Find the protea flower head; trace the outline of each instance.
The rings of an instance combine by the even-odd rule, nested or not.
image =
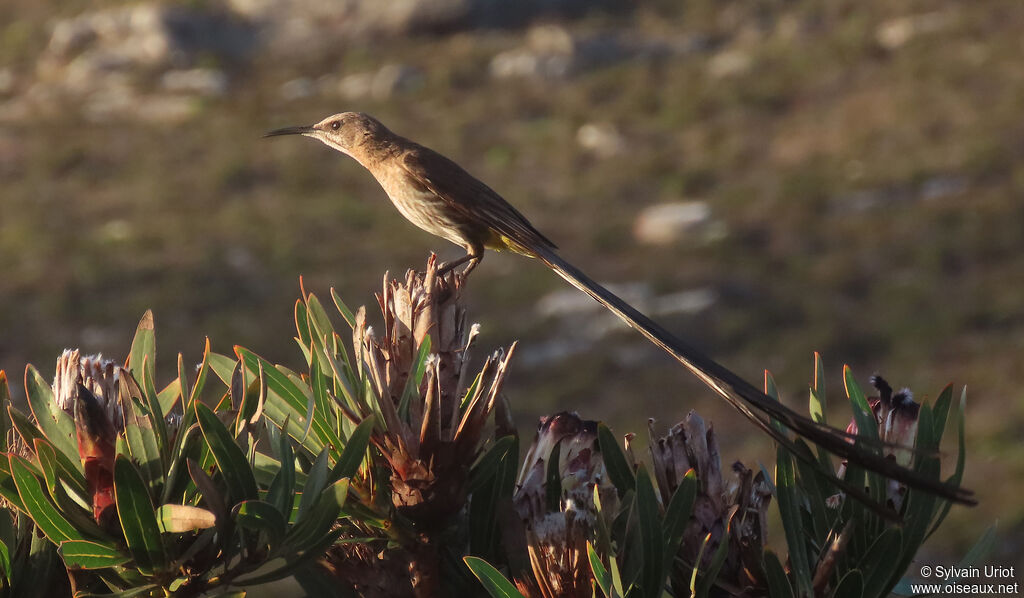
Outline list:
[[[123,384],[135,384],[131,374],[111,360],[105,360],[99,355],[82,357],[78,349],[68,349],[58,358],[53,386],[54,397],[58,406],[74,417],[79,456],[83,463],[85,476],[92,498],[95,521],[106,527],[115,515],[113,485],[113,474],[117,436],[124,431],[123,412],[120,395]]]
[[[527,454],[513,500],[515,510],[524,526],[533,578],[516,578],[516,584],[522,593],[530,598],[587,597],[592,595],[592,573],[587,560],[586,544],[591,540],[599,513],[593,500],[596,486],[602,503],[602,513],[617,513],[617,494],[607,475],[604,462],[598,448],[596,422],[583,420],[577,414],[565,412],[541,418],[537,435]],[[558,488],[550,488],[548,484],[555,478],[551,474],[553,465],[557,467]]]
[[[719,450],[714,429],[692,410],[682,422],[672,427],[666,436],[658,438],[655,433],[653,420],[649,420],[650,446],[655,475],[662,498],[663,504],[667,504],[689,470],[694,469],[699,485],[692,516],[684,534],[672,576],[672,586],[680,596],[688,594],[692,569],[696,564],[701,569],[707,568],[722,542],[728,542],[726,557],[716,581],[717,585],[739,591],[746,588],[763,586],[761,561],[767,534],[767,511],[771,497],[771,489],[762,472],[755,474],[741,463],[733,463],[730,479],[723,476]]]
[[[871,382],[880,395],[876,397],[868,397],[868,401],[878,426],[879,439],[887,445],[886,456],[904,467],[910,466],[913,460],[920,410],[920,404],[914,401],[912,392],[908,387],[895,392],[886,380],[879,375],[871,377]],[[894,480],[887,480],[887,499],[891,507],[898,511],[901,507],[906,490],[905,486]],[[855,421],[852,420],[846,430],[854,435],[859,431]],[[845,474],[846,463],[844,460],[839,469],[840,478]],[[837,504],[837,500],[831,500],[830,504]]]

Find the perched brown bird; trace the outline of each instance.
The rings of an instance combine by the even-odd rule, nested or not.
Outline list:
[[[466,256],[442,265],[439,274],[468,262],[462,274],[467,274],[481,261],[485,248],[511,251],[541,260],[571,284],[587,293],[681,363],[776,441],[790,449],[796,457],[816,462],[797,447],[790,437],[774,428],[764,414],[825,449],[864,468],[958,502],[973,504],[972,491],[934,481],[881,456],[878,452],[853,443],[853,435],[816,422],[789,409],[672,334],[557,255],[555,244],[534,228],[524,216],[497,193],[449,159],[432,150],[393,133],[373,117],[362,113],[347,112],[330,116],[313,125],[283,128],[269,132],[264,136],[297,135],[312,137],[356,160],[376,177],[400,213],[417,226],[466,249]],[[869,501],[859,489],[851,488],[829,472],[821,472],[852,495]]]

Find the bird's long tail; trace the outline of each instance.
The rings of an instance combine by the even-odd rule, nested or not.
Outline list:
[[[756,425],[799,458],[808,459],[806,452],[798,449],[793,440],[758,414],[762,414],[780,422],[799,435],[832,453],[866,469],[908,485],[960,503],[976,504],[971,491],[925,477],[875,452],[853,443],[851,435],[803,416],[774,400],[734,373],[675,336],[563,259],[552,248],[533,248],[533,253],[573,286],[588,294],[677,360]],[[844,487],[830,472],[822,472]],[[854,494],[863,494],[847,487]]]

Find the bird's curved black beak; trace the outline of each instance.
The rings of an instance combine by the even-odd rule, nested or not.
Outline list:
[[[270,131],[263,135],[264,138],[276,136],[291,135],[303,135],[311,133],[316,129],[310,124],[309,126],[299,126],[287,127]]]

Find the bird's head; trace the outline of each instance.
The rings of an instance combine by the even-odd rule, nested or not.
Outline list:
[[[360,147],[369,142],[378,141],[390,133],[381,123],[371,116],[364,113],[354,112],[343,112],[328,117],[313,125],[288,127],[271,131],[265,134],[264,137],[287,135],[301,135],[314,138],[335,149],[356,158]]]

